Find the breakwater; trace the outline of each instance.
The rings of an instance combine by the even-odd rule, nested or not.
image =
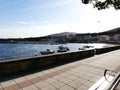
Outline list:
[[[42,68],[49,66],[50,66],[60,63],[71,62],[77,60],[79,60],[85,58],[91,57],[95,55],[96,54],[100,54],[108,52],[115,50],[120,49],[120,46],[115,46],[113,47],[109,47],[97,49],[86,50],[73,52],[69,52],[56,54],[41,56],[32,57],[27,58],[13,59],[6,61],[8,60],[4,61],[0,61],[0,77],[2,77],[6,75],[12,75],[18,73],[26,72],[32,70],[34,70]]]

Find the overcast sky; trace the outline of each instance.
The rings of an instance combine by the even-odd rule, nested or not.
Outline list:
[[[95,10],[91,4],[87,5],[82,4],[81,1],[82,0],[0,0],[0,38],[14,38],[33,37],[44,36],[50,34],[64,32],[70,32],[85,33],[100,32],[105,31],[110,29],[115,28],[120,26],[120,12],[119,10],[117,11],[112,8],[100,11],[99,12],[96,8]]]

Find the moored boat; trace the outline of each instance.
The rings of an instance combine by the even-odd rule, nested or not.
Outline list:
[[[78,50],[85,50],[85,48],[78,48]]]
[[[64,47],[62,44],[60,47],[59,45],[57,52],[66,52],[70,50],[68,47]]]
[[[40,52],[42,55],[51,54],[55,53],[55,51],[51,49],[46,49],[46,51],[42,51]]]
[[[85,46],[82,47],[84,48],[94,48],[94,46],[85,45]]]

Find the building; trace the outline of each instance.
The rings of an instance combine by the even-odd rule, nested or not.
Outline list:
[[[101,42],[106,42],[110,41],[110,37],[107,35],[98,35],[97,38],[98,36],[98,41]]]
[[[120,43],[120,34],[115,34],[114,36],[114,40],[117,41],[119,41]]]

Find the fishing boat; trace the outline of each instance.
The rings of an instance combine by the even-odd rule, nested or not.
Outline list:
[[[85,50],[85,48],[78,48],[78,50]]]
[[[94,46],[85,45],[85,46],[82,47],[84,48],[94,48]]]
[[[64,47],[62,44],[60,47],[59,45],[57,52],[66,52],[70,50],[68,47]]]
[[[51,49],[47,49],[44,51],[39,52],[43,55],[50,54],[56,53],[55,52],[55,51]]]

